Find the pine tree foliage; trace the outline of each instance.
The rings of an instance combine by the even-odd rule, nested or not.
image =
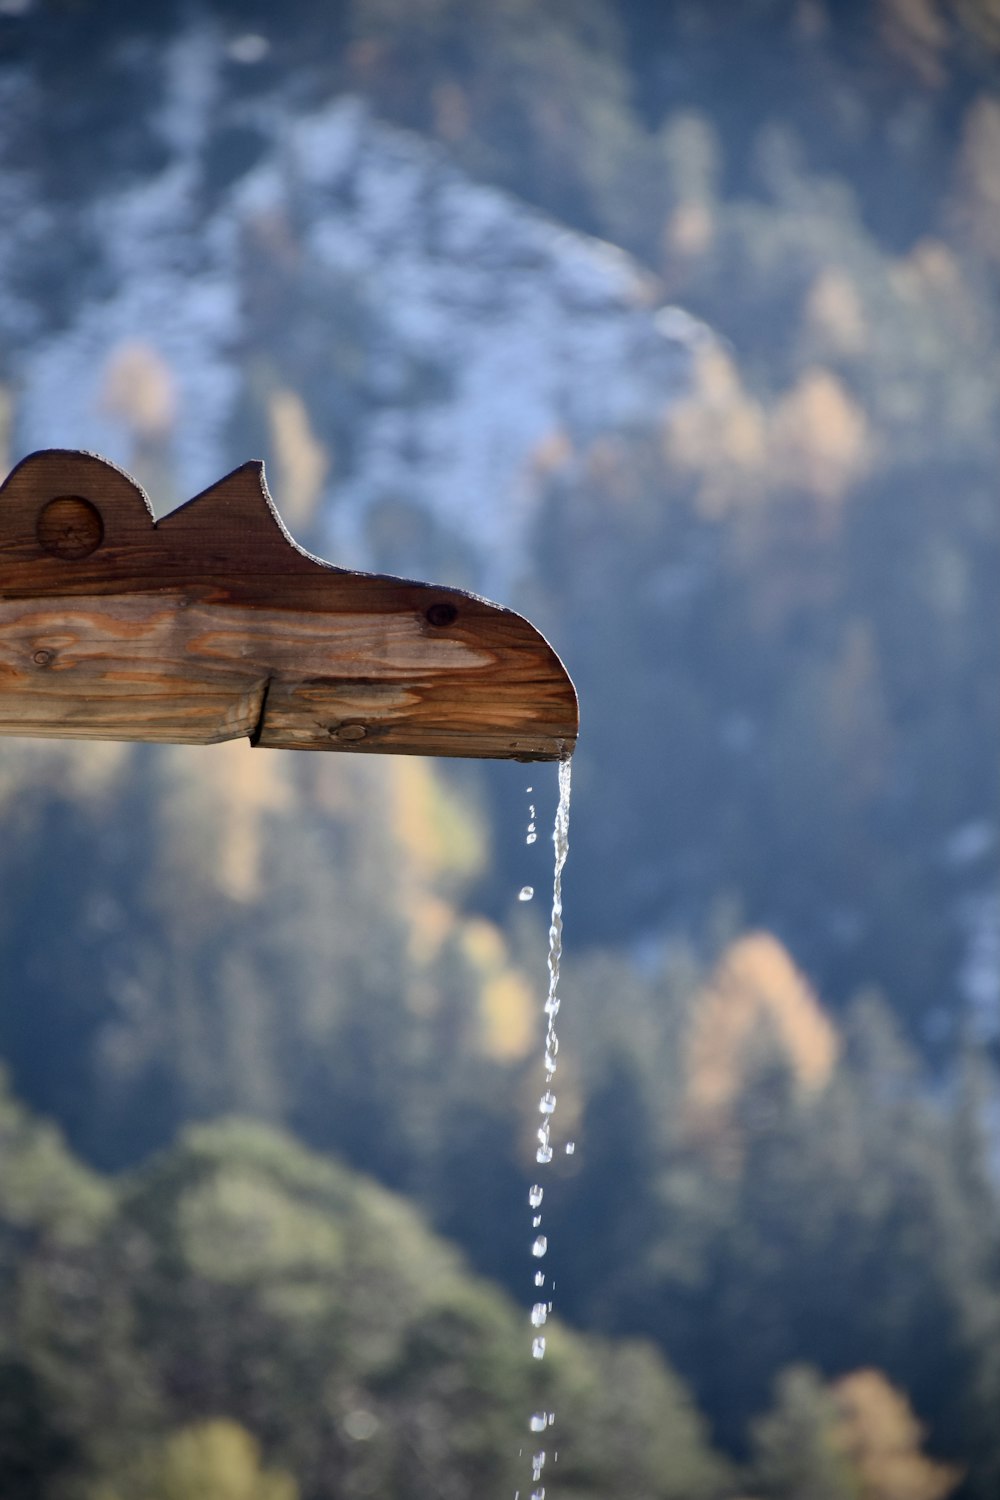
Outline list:
[[[586,727],[576,759],[559,1116],[578,1151],[556,1157],[545,1225],[562,1252],[558,1310],[588,1338],[556,1326],[542,1371],[528,1371],[519,1315],[426,1227],[459,1241],[476,1271],[524,1296],[524,1191],[533,1167],[538,971],[544,923],[511,899],[523,880],[524,781],[463,769],[213,752],[5,743],[0,754],[0,1052],[18,1098],[0,1097],[0,1494],[28,1500],[279,1500],[511,1492],[517,1483],[508,1436],[538,1398],[558,1408],[562,1483],[569,1495],[786,1500],[993,1500],[1000,1486],[1000,1215],[996,1155],[997,1043],[989,967],[996,854],[1000,177],[1000,26],[987,0],[531,3],[527,0],[287,0],[280,19],[262,3],[37,3],[0,14],[0,82],[36,101],[12,110],[4,153],[29,167],[45,201],[29,289],[56,329],[98,274],[92,197],[168,169],[163,59],[185,26],[201,26],[224,59],[196,190],[207,213],[265,150],[261,118],[286,94],[310,109],[353,90],[385,118],[434,140],[465,170],[637,255],[656,290],[710,324],[683,400],[588,445],[553,430],[532,459],[541,508],[515,600],[562,649],[582,693]],[[302,537],[350,467],[383,323],[370,279],[314,275],[294,217],[247,232],[235,294],[247,307],[245,346],[234,350],[233,463],[261,450]],[[138,471],[164,500],[174,495],[175,373],[137,329],[108,366],[102,398],[129,428]],[[464,580],[471,558],[405,495],[386,496],[366,522],[372,554],[387,569]],[[414,353],[401,378],[415,412],[448,385],[442,360]],[[18,430],[17,349],[0,363],[0,445],[13,456]]]

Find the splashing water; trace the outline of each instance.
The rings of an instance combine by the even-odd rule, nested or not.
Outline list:
[[[553,1159],[552,1130],[558,1097],[551,1087],[558,1065],[559,1041],[555,1023],[561,1007],[559,988],[563,938],[562,876],[567,856],[572,764],[567,760],[559,765],[559,800],[553,833],[554,859],[553,893],[548,946],[548,986],[543,1010],[545,1018],[544,1057],[545,1089],[538,1101],[538,1111],[542,1118],[537,1131],[536,1161],[543,1166]],[[531,1500],[544,1500],[545,1486],[538,1485],[546,1460],[546,1451],[542,1448],[532,1456],[532,1481],[537,1487],[531,1490]],[[553,1308],[552,1301],[534,1301],[530,1310],[530,1321],[534,1331],[544,1327]],[[543,1219],[540,1210],[544,1195],[543,1187],[535,1182],[528,1192],[528,1202],[533,1212],[532,1228],[537,1231]],[[555,1421],[555,1412],[536,1411],[529,1418],[528,1426],[532,1433],[542,1432]],[[545,1234],[536,1233],[531,1245],[532,1256],[539,1260],[547,1254],[548,1244]],[[531,1342],[531,1355],[536,1360],[545,1359],[546,1337],[536,1333]],[[530,804],[526,844],[532,845],[537,838],[536,807]],[[546,1282],[545,1272],[536,1269],[533,1280],[536,1288],[541,1288]],[[526,885],[519,894],[519,900],[530,900],[535,891]],[[565,1148],[567,1154],[573,1154],[576,1145],[571,1142]]]
[[[571,781],[571,762],[565,761],[559,764],[559,799],[553,835],[555,858],[552,911],[550,920],[548,962],[549,978],[548,991],[544,1007],[547,1020],[545,1044],[545,1060],[546,1082],[550,1083],[556,1070],[555,1058],[559,1048],[554,1024],[561,1004],[558,993],[562,952],[563,927],[562,876],[568,852],[568,836]]]

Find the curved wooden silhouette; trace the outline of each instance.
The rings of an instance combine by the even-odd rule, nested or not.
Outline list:
[[[92,454],[52,449],[24,458],[0,488],[0,734],[201,743],[245,737],[262,747],[538,760],[566,759],[574,748],[579,723],[575,690],[564,666],[540,633],[520,615],[463,591],[337,568],[303,551],[286,532],[268,494],[261,462],[248,463],[158,522],[142,489],[123,470]]]

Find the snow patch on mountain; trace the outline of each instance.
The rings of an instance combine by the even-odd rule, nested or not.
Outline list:
[[[205,190],[205,158],[220,117],[226,48],[210,30],[191,30],[165,51],[157,126],[171,153],[162,171],[84,204],[82,229],[98,256],[57,327],[22,292],[0,295],[0,335],[7,343],[16,394],[15,439],[18,454],[46,446],[88,447],[129,466],[136,441],[126,417],[105,399],[106,370],[121,346],[140,341],[167,363],[176,386],[177,416],[171,456],[176,499],[188,497],[252,454],[232,451],[232,429],[245,377],[238,355],[249,339],[244,253],[247,240],[262,223],[293,226],[302,279],[315,280],[320,324],[324,277],[350,278],[378,319],[347,457],[339,456],[328,499],[353,562],[365,561],[365,518],[380,500],[402,500],[425,509],[480,559],[480,585],[501,589],[518,570],[543,483],[538,452],[554,439],[571,455],[622,424],[655,420],[687,385],[692,351],[710,335],[678,309],[657,311],[655,284],[626,254],[566,230],[502,191],[469,180],[438,147],[374,119],[365,104],[349,96],[304,116],[278,97],[253,107],[252,124],[265,142],[255,164],[213,196]],[[46,227],[34,224],[30,181],[9,161],[0,174],[0,199],[10,231],[3,254],[11,287],[30,285],[32,241]],[[440,376],[416,397],[400,371],[416,360]],[[311,407],[322,409],[323,390],[306,393]]]
[[[981,1043],[994,1044],[1000,1039],[1000,887],[990,886],[961,898],[957,906],[958,925],[964,940],[964,953],[959,967],[958,978],[959,989],[966,1006],[966,1023],[974,1038]]]

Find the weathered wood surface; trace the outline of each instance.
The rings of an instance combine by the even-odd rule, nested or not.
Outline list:
[[[267,492],[261,463],[249,463],[157,523],[146,496],[128,474],[92,454],[47,450],[24,459],[0,489],[0,734],[201,743],[244,737],[263,747],[548,760],[571,755],[578,727],[576,692],[559,658],[537,630],[518,614],[462,591],[336,568],[302,551],[286,532]]]

